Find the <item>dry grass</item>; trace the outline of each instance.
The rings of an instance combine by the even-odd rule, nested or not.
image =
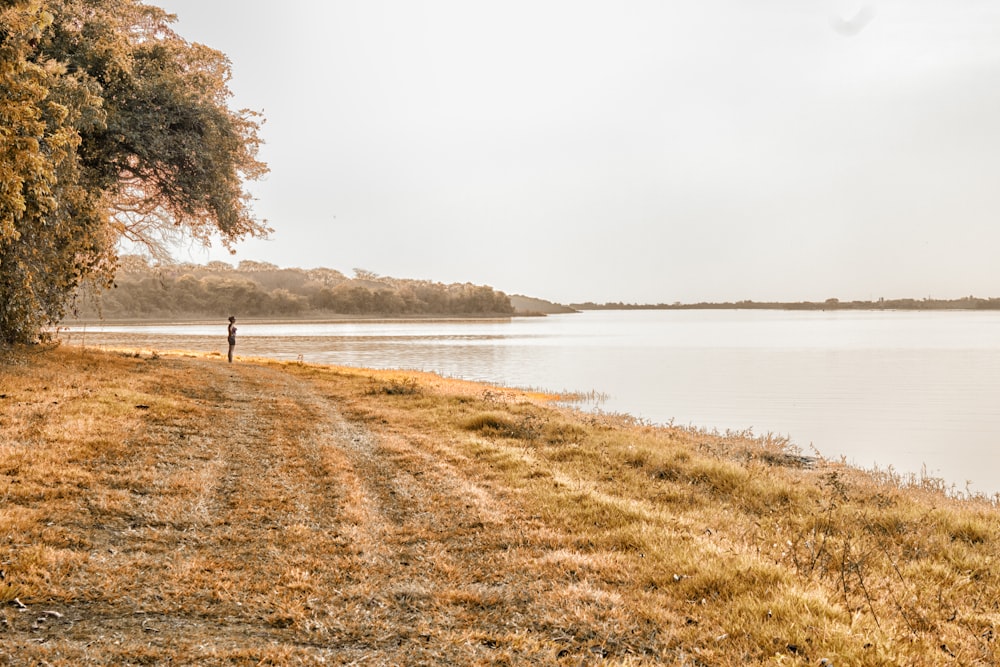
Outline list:
[[[417,374],[254,361],[232,365],[188,355],[140,356],[55,349],[5,354],[0,364],[0,664],[595,664],[990,665],[1000,662],[994,638],[1000,618],[1000,569],[996,557],[1000,515],[988,499],[949,499],[940,489],[799,457],[781,441],[644,426],[622,418],[581,414],[553,406],[548,397]]]

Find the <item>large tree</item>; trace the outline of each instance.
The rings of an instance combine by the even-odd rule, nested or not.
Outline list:
[[[268,228],[253,216],[244,183],[264,175],[267,167],[257,159],[260,119],[256,113],[228,108],[230,64],[222,53],[184,40],[169,28],[174,18],[160,9],[134,0],[0,0],[0,343],[31,342],[46,325],[60,321],[78,284],[85,278],[107,283],[114,275],[117,243],[123,238],[145,245],[152,253],[162,252],[164,239],[179,231],[208,244],[216,235],[227,246],[244,237],[266,234]]]

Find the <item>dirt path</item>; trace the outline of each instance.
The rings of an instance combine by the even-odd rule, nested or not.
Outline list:
[[[532,651],[533,636],[558,637],[580,644],[562,628],[549,627],[530,611],[547,587],[517,563],[539,548],[537,538],[524,535],[524,519],[488,488],[432,454],[433,447],[387,433],[379,436],[341,416],[337,405],[307,381],[274,369],[167,358],[157,363],[176,366],[178,387],[162,387],[163,394],[186,393],[191,405],[182,417],[161,418],[151,409],[145,431],[122,454],[90,463],[104,491],[79,495],[80,523],[55,527],[65,532],[67,547],[83,554],[60,586],[78,593],[72,602],[26,606],[0,636],[0,664],[495,664]],[[181,377],[195,368],[199,376],[198,391],[181,388]]]

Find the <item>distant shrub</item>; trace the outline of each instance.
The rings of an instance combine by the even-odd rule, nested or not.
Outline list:
[[[367,393],[370,395],[382,394],[387,395],[415,395],[420,393],[420,387],[415,377],[404,377],[402,378],[393,378],[385,382],[373,383]]]

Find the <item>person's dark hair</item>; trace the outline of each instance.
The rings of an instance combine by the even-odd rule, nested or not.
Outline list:
[[[231,316],[227,319],[231,322],[234,322],[236,318],[234,317],[236,316]]]

